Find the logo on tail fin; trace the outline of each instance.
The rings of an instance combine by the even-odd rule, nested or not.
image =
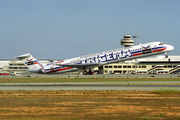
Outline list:
[[[31,61],[34,59],[32,58],[29,60],[27,59],[28,62],[25,64],[29,65],[33,65],[34,63],[34,61]]]
[[[143,46],[141,47],[145,50],[150,49],[150,45],[146,46],[148,47],[143,47]]]
[[[142,48],[142,54],[147,54],[152,52],[151,47],[150,49],[150,45],[146,46],[148,47],[143,47],[142,45],[143,50]]]

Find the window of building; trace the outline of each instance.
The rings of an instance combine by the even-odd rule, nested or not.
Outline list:
[[[27,67],[23,67],[23,69],[30,69]]]
[[[168,65],[168,68],[172,68],[172,65]]]
[[[131,66],[128,66],[128,68],[131,68]]]
[[[114,71],[114,74],[121,74],[123,72],[121,71]]]
[[[122,68],[122,66],[118,66],[118,68]]]
[[[138,67],[141,68],[141,66]]]
[[[137,68],[137,66],[133,66],[133,68]]]
[[[145,64],[144,66],[143,64],[142,68],[146,68]]]
[[[178,65],[173,65],[173,67],[176,67]]]
[[[109,66],[109,68],[112,68],[112,66]]]
[[[9,67],[9,69],[18,69],[18,67]]]
[[[117,66],[114,66],[114,68],[117,68]]]
[[[123,66],[123,68],[127,68],[127,66]]]
[[[105,68],[108,68],[108,66],[105,66]]]
[[[19,69],[28,69],[28,67],[19,67]]]
[[[25,64],[18,64],[19,66],[23,66]]]

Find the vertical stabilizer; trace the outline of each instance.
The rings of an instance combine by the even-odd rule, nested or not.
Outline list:
[[[24,54],[17,57],[17,59],[18,59],[24,63],[29,69],[30,72],[37,72],[35,73],[39,72],[37,73],[42,72],[43,72],[44,64],[40,62],[36,59],[29,53],[25,54]]]

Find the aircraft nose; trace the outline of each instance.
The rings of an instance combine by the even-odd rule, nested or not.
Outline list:
[[[168,47],[169,50],[174,50],[174,46],[170,45]]]

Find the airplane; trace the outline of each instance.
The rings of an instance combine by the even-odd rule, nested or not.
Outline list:
[[[134,59],[151,56],[165,53],[165,57],[167,58],[168,57],[167,53],[173,50],[175,48],[171,45],[165,44],[162,42],[152,42],[148,43],[132,46],[107,51],[91,54],[77,57],[60,61],[56,62],[48,63],[42,63],[36,59],[29,53],[18,56],[17,59],[21,60],[29,69],[29,72],[38,73],[49,73],[47,74],[53,73],[57,73],[70,72],[79,70],[83,70],[83,75],[92,75],[93,72],[92,69],[93,68],[107,64],[121,62],[119,61],[124,61]],[[86,70],[90,69],[89,70],[89,71]]]

